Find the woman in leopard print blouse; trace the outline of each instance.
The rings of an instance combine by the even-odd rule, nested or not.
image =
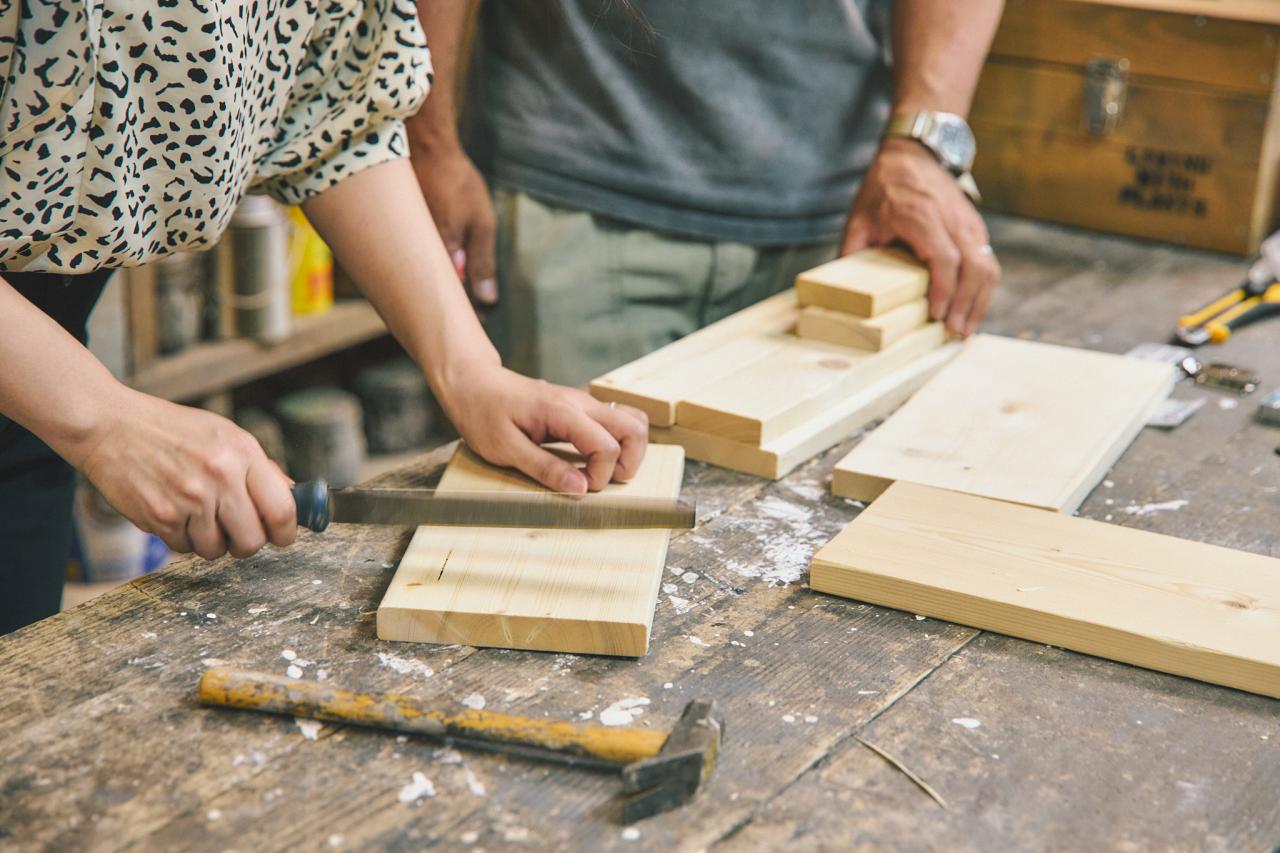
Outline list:
[[[70,530],[71,465],[83,472],[123,514],[182,553],[251,555],[267,542],[288,546],[296,531],[288,482],[251,437],[220,416],[142,395],[116,381],[83,345],[85,319],[109,270],[173,252],[212,246],[246,191],[262,191],[302,208],[425,374],[463,438],[487,460],[518,468],[551,488],[578,493],[633,474],[644,452],[647,425],[639,412],[604,406],[581,392],[535,382],[504,369],[463,292],[406,160],[402,118],[417,109],[431,81],[429,59],[412,0],[354,0],[342,3],[275,0],[210,4],[0,0],[0,521],[7,556],[0,571],[0,634],[57,610]],[[548,440],[570,440],[590,459],[583,473],[537,446]]]

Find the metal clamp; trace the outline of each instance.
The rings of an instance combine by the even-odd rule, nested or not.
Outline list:
[[[1109,135],[1117,126],[1123,114],[1127,97],[1129,60],[1122,58],[1118,59],[1094,58],[1087,63],[1085,69],[1084,119],[1090,133],[1100,137]]]

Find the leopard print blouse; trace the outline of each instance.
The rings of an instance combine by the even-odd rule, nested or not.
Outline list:
[[[218,238],[244,193],[261,190],[286,203],[298,203],[363,168],[405,155],[403,117],[417,110],[430,84],[430,59],[412,0],[0,0],[0,270],[72,273],[138,264],[164,253],[210,246]]]

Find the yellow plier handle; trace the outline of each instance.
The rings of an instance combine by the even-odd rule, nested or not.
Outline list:
[[[1209,341],[1220,343],[1227,340],[1234,330],[1267,316],[1280,314],[1280,282],[1274,282],[1259,291],[1246,286],[1238,287],[1196,312],[1180,317],[1178,323],[1181,337],[1185,342],[1198,343]]]

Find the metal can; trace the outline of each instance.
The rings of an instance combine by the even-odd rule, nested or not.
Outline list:
[[[287,210],[268,197],[252,195],[244,198],[231,220],[228,233],[232,242],[234,285],[235,322],[237,334],[267,343],[278,343],[289,336],[292,326],[290,307],[290,255],[289,250],[290,228]]]

